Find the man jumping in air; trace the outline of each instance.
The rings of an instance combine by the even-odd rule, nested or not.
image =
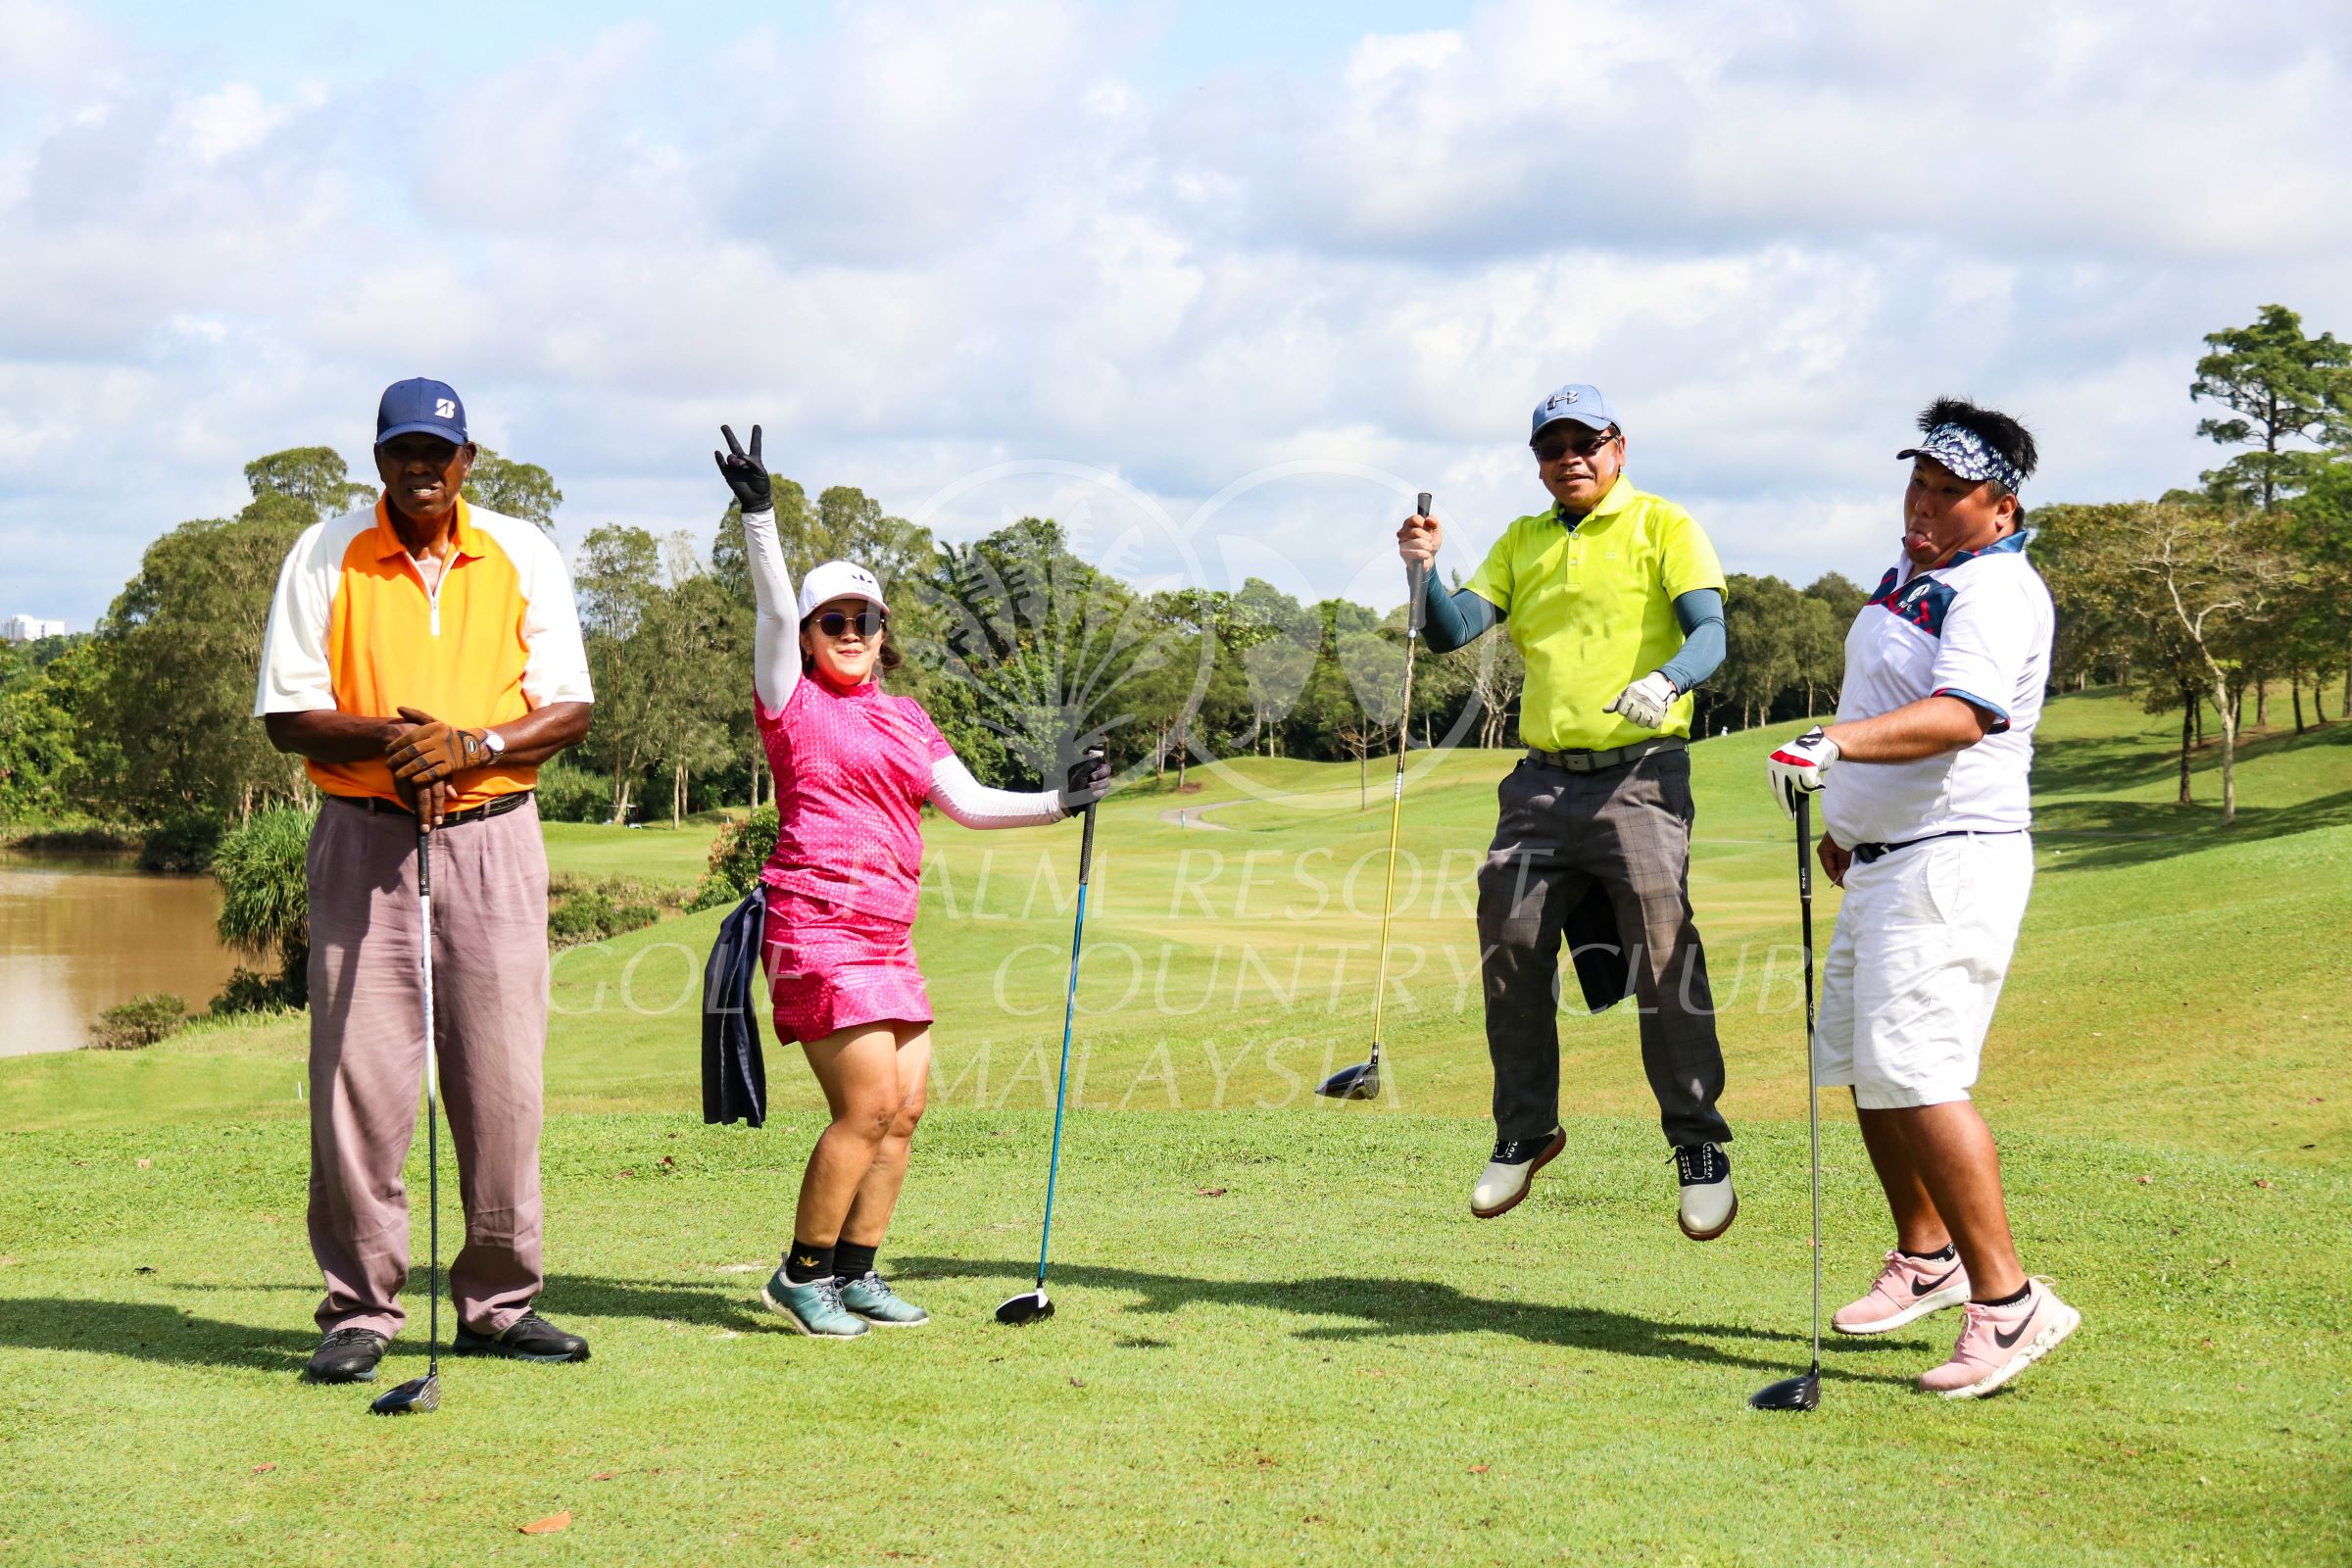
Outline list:
[[[1527,667],[1519,729],[1531,751],[1500,785],[1498,826],[1479,878],[1478,925],[1488,1038],[1494,1075],[1495,1148],[1470,1198],[1473,1215],[1492,1219],[1522,1201],[1534,1174],[1566,1147],[1559,1119],[1559,956],[1569,947],[1590,1007],[1638,999],[1642,1061],[1680,1175],[1679,1225],[1691,1240],[1712,1240],[1730,1227],[1737,1209],[1718,1101],[1725,1083],[1705,961],[1688,895],[1690,692],[1724,658],[1723,574],[1711,543],[1688,513],[1624,477],[1626,438],[1606,398],[1590,384],[1562,386],[1535,409],[1531,447],[1554,506],[1512,522],[1464,589],[1448,592],[1432,568],[1425,593],[1428,646],[1448,653],[1503,621]],[[1397,530],[1402,557],[1434,564],[1444,531],[1435,517],[1410,517]]]
[[[1903,507],[1902,559],[1886,571],[1848,634],[1838,718],[1774,751],[1767,764],[1774,795],[1791,814],[1796,792],[1824,792],[1820,865],[1845,897],[1826,957],[1815,1046],[1819,1086],[1851,1086],[1863,1138],[1892,1212],[1896,1243],[1869,1293],[1832,1317],[1842,1335],[1884,1334],[1949,1305],[1963,1305],[1965,1322],[1950,1359],[1921,1376],[1922,1390],[1960,1399],[1988,1394],[2065,1341],[2082,1315],[2022,1269],[2008,1226],[1996,1146],[1969,1096],[2034,879],[2029,773],[2052,648],[2053,602],[2027,556],[2019,489],[2037,462],[2034,438],[2015,418],[1954,399],[1937,399],[1919,419],[1926,439],[1896,455],[1913,465]]]

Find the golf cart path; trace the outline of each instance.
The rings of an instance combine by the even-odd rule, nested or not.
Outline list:
[[[1208,813],[1242,802],[1229,800],[1200,805],[1163,809],[1158,814],[1159,821],[1182,828],[1199,827],[1216,831],[1235,831],[1230,826],[1211,820]]]

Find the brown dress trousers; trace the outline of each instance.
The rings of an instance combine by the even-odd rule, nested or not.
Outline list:
[[[368,811],[332,798],[322,807],[309,842],[311,1174],[308,1231],[327,1291],[315,1316],[322,1332],[358,1327],[395,1336],[407,1315],[397,1298],[410,1271],[411,1224],[402,1167],[415,1139],[424,1068],[416,826],[407,814]],[[498,1334],[523,1314],[542,1286],[539,1151],[549,983],[546,864],[535,802],[502,815],[445,826],[431,834],[435,1008],[442,1109],[456,1152],[466,1239],[448,1269],[457,1321],[479,1332]]]

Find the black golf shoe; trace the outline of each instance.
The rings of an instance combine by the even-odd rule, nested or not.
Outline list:
[[[579,1362],[591,1358],[587,1340],[561,1330],[532,1311],[528,1311],[498,1335],[485,1334],[461,1326],[453,1337],[452,1353],[492,1355],[544,1363]]]
[[[1712,1142],[1675,1148],[1673,1156],[1678,1168],[1680,1191],[1677,1221],[1686,1236],[1694,1241],[1709,1241],[1725,1234],[1737,1216],[1738,1205],[1728,1153]]]
[[[367,1329],[347,1328],[330,1332],[311,1356],[305,1368],[305,1377],[311,1382],[328,1384],[373,1381],[388,1342],[385,1336]]]
[[[1495,1218],[1516,1206],[1526,1196],[1534,1175],[1565,1149],[1565,1130],[1557,1128],[1542,1139],[1506,1141],[1498,1139],[1492,1157],[1473,1189],[1470,1211],[1478,1218]]]

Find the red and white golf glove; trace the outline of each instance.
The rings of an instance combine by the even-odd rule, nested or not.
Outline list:
[[[1773,751],[1767,761],[1768,778],[1775,798],[1788,817],[1794,818],[1797,796],[1818,793],[1823,787],[1823,776],[1840,755],[1838,748],[1818,725]]]

